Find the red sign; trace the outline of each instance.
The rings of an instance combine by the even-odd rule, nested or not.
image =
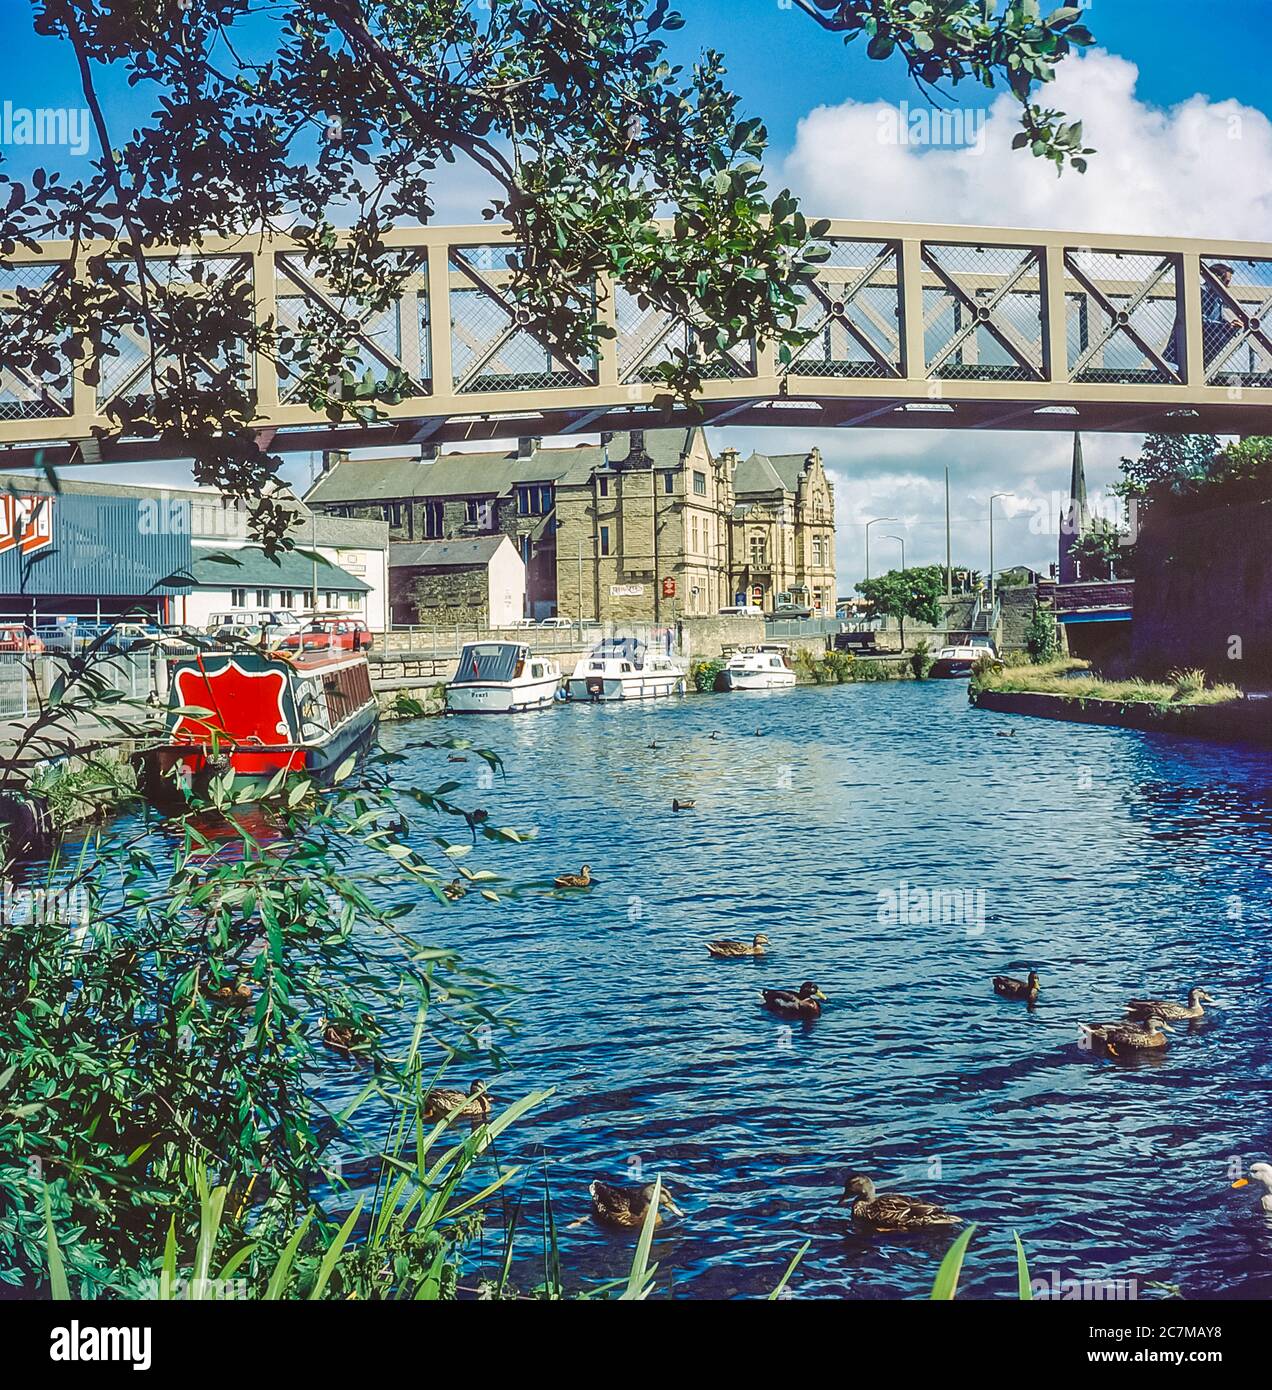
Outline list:
[[[25,556],[52,544],[53,498],[48,496],[30,496],[22,497],[6,494],[0,498],[0,553],[18,547]]]
[[[675,597],[676,591],[676,580],[672,577],[665,577],[662,581],[662,597],[667,598],[671,598]]]

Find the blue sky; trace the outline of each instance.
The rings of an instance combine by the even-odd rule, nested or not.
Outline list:
[[[1058,181],[1026,156],[1007,150],[1015,123],[1005,105],[989,111],[990,146],[982,160],[963,151],[885,149],[872,137],[879,104],[919,100],[900,66],[868,61],[860,44],[846,46],[782,0],[681,0],[687,27],[671,39],[682,60],[709,45],[722,50],[747,112],[763,116],[771,132],[771,182],[794,186],[812,212],[848,217],[1272,238],[1272,87],[1266,77],[1272,45],[1272,0],[1230,0],[1221,6],[1188,0],[1095,0],[1087,9],[1099,49],[1062,70],[1055,103],[1085,119],[1088,139],[1100,149],[1089,176]],[[1055,540],[1028,525],[1039,500],[1066,486],[1071,441],[1067,435],[758,431],[715,431],[714,442],[781,453],[819,444],[836,478],[841,588],[861,576],[861,523],[868,515],[900,515],[911,561],[927,562],[943,555],[942,468],[953,471],[956,550],[983,565],[985,504],[990,491],[1017,490],[995,535],[1001,561],[1043,564],[1054,555]],[[6,0],[0,7],[0,105],[80,107],[77,74],[67,51],[31,33],[29,0]],[[1096,489],[1113,480],[1119,458],[1138,449],[1135,436],[1086,436],[1087,475]],[[145,96],[109,74],[101,84],[112,128],[125,133],[148,109]],[[442,202],[450,220],[468,214],[474,190],[460,179]],[[28,150],[8,147],[0,171],[20,177],[32,168]],[[970,107],[991,108],[994,94],[966,85],[959,96]],[[309,461],[289,461],[289,476],[303,483]],[[47,150],[72,177],[81,161]],[[161,472],[171,482],[180,469]]]

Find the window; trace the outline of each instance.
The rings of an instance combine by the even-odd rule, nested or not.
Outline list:
[[[466,523],[474,525],[478,523],[480,514],[479,507],[479,503],[474,499],[468,499],[465,504],[466,518]]]
[[[698,548],[698,518],[694,515],[691,519],[690,530],[690,542],[689,547],[690,551],[696,551]]]
[[[598,479],[598,495],[604,499],[609,496],[609,477],[602,475]]]
[[[423,503],[421,509],[421,524],[423,537],[430,539],[439,538],[444,535],[444,506],[442,502],[437,500],[431,500]]]
[[[819,535],[812,538],[812,562],[815,567],[821,567],[823,563],[823,540]]]
[[[695,470],[693,473],[693,491],[696,496],[706,496],[707,491],[706,480],[706,473]]]
[[[761,569],[766,568],[767,560],[767,554],[766,539],[762,533],[753,533],[750,538],[749,546],[750,554],[750,563],[752,568]]]
[[[670,471],[663,471],[662,476],[663,490],[665,494],[671,494],[674,490],[674,472]]]
[[[280,608],[288,609],[292,607],[296,601],[295,596],[295,592],[291,590],[279,590],[279,604]]]
[[[324,595],[325,607],[329,610],[334,610],[340,608],[340,594],[333,591],[327,591]]]
[[[605,556],[610,555],[610,528],[607,526],[601,526],[599,532],[599,537],[600,555]]]
[[[231,597],[230,601],[232,607],[239,608],[246,605],[246,588],[235,588],[231,590]]]
[[[518,510],[519,515],[543,515],[552,510],[554,499],[554,487],[550,484],[531,484],[519,486],[517,490]]]

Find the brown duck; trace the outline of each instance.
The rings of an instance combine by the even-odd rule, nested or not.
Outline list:
[[[1040,988],[1038,972],[1030,970],[1026,980],[1008,976],[994,976],[992,982],[995,993],[1004,998],[1015,1000],[1025,1000],[1031,1004],[1036,1001]]]
[[[728,939],[709,940],[707,947],[709,954],[714,957],[723,958],[756,957],[764,955],[770,939],[763,933],[757,933],[750,944],[743,941]]]
[[[590,866],[585,863],[577,874],[565,873],[558,876],[554,879],[554,886],[560,888],[589,888],[592,884]]]
[[[471,1084],[467,1093],[459,1090],[440,1088],[431,1090],[425,1098],[425,1113],[429,1118],[440,1119],[455,1115],[484,1119],[490,1115],[491,1101],[484,1082],[475,1080]]]
[[[1171,1021],[1186,1021],[1204,1017],[1203,1003],[1217,1003],[1205,989],[1195,987],[1189,991],[1187,1005],[1161,1000],[1130,1000],[1126,1006],[1128,1015],[1135,1019],[1146,1020],[1150,1017]]]
[[[245,1008],[252,1006],[254,998],[253,992],[249,984],[242,979],[232,985],[228,984],[203,990],[204,996],[211,1002],[228,1007]]]
[[[762,990],[761,995],[764,1008],[779,1017],[798,1019],[817,1018],[822,1011],[821,1002],[827,998],[813,982],[805,981],[796,992],[785,990]]]
[[[894,1193],[878,1193],[872,1180],[859,1173],[846,1180],[840,1204],[853,1203],[852,1218],[879,1231],[899,1231],[962,1224],[963,1218],[937,1205]]]
[[[654,1195],[655,1183],[637,1187],[622,1187],[595,1180],[589,1186],[593,1216],[598,1223],[614,1228],[638,1228],[642,1226]],[[659,1204],[678,1216],[683,1216],[683,1212],[676,1207],[665,1187],[660,1190]],[[662,1222],[662,1211],[655,1212],[654,1225]]]
[[[1126,1021],[1116,1023],[1089,1025],[1083,1024],[1079,1025],[1089,1040],[1102,1043],[1109,1054],[1119,1056],[1123,1051],[1136,1052],[1163,1049],[1167,1046],[1167,1040],[1163,1033],[1176,1031],[1155,1015],[1150,1015],[1144,1022]]]

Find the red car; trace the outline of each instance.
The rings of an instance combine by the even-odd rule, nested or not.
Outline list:
[[[345,617],[312,619],[300,632],[291,634],[278,643],[276,650],[285,651],[310,651],[345,650],[363,652],[370,650],[373,636],[364,620]]]
[[[19,624],[0,625],[0,653],[17,653],[27,655],[42,655],[45,650],[45,645],[39,637],[35,636],[27,626]]]

